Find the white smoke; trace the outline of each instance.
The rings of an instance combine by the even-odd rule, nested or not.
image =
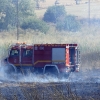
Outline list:
[[[73,82],[83,82],[81,83],[86,82],[99,83],[100,83],[100,69],[94,69],[90,70],[89,69],[75,73],[72,73],[69,78],[70,81]]]
[[[20,73],[16,74],[12,74],[8,73],[8,75],[5,70],[6,67],[0,63],[0,83],[5,82],[12,82],[10,81],[17,82],[40,82],[44,83],[53,82],[93,82],[93,83],[95,82],[100,83],[100,69],[89,70],[89,69],[83,71],[81,70],[78,72],[72,72],[69,77],[70,78],[62,78],[54,77],[46,75],[37,74],[29,73],[28,75],[18,74]]]
[[[100,70],[96,69],[94,70],[88,70],[77,72],[72,72],[69,77],[70,78],[66,78],[62,77],[62,78],[55,77],[44,75],[34,74],[30,73],[30,74],[26,76],[24,75],[18,75],[18,77],[21,77],[16,81],[21,82],[40,82],[44,83],[53,82],[83,82],[81,83],[86,82],[90,82],[97,83],[95,82],[100,83]]]
[[[41,75],[37,74],[34,74],[30,73],[30,75],[25,76],[27,75],[21,75],[21,77],[16,81],[21,82],[39,82],[43,83],[54,82],[64,82],[69,80],[66,78],[67,79],[63,78],[61,79],[57,77],[48,76],[40,74]]]

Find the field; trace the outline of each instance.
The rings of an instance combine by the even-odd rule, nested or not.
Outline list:
[[[18,42],[25,42],[29,44],[40,43],[77,43],[79,46],[81,53],[81,61],[80,72],[76,73],[72,73],[69,78],[70,79],[62,79],[62,80],[49,77],[46,80],[44,77],[40,76],[37,77],[33,75],[32,76],[22,77],[18,81],[13,75],[13,78],[6,75],[5,74],[1,69],[0,72],[0,100],[100,100],[100,45],[100,23],[98,22],[89,26],[88,25],[88,24],[83,25],[81,29],[77,32],[63,32],[65,31],[60,32],[55,29],[52,25],[48,33],[44,34],[45,33],[36,32],[30,29],[25,31],[19,29],[20,33],[19,36],[19,40],[16,40],[16,30],[12,30],[0,32],[0,56],[1,62],[2,64],[2,59],[7,56],[7,51],[9,47],[10,44]],[[70,14],[74,15],[81,19],[86,18],[88,18],[88,4],[83,3],[85,4],[75,5],[76,4],[66,6],[66,11]],[[99,8],[100,10],[99,2],[92,2],[91,5],[91,18],[98,18],[99,20],[100,15]],[[36,10],[36,13],[39,18],[42,18],[44,13],[47,9],[38,9],[40,10]]]
[[[61,3],[61,5],[64,5],[66,9],[67,14],[75,15],[76,16],[80,18],[89,18],[89,12],[90,14],[90,18],[100,18],[100,10],[99,12],[100,7],[99,4],[100,6],[100,1],[98,0],[99,1],[93,0],[95,1],[91,0],[90,1],[90,7],[88,1],[89,0],[81,0],[84,2],[82,2],[78,5],[75,4],[75,0],[70,1],[68,0],[64,1],[66,0],[62,0]],[[46,5],[41,6],[42,4],[40,6],[40,9],[38,9],[35,11],[38,17],[41,18],[42,18],[45,12],[47,7],[49,6],[47,5],[51,6],[55,4],[54,3],[53,1],[55,1],[53,0],[51,1],[47,0],[47,2],[42,3]],[[53,2],[53,4],[51,3]]]

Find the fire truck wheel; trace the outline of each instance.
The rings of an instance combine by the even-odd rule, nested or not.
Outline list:
[[[54,67],[51,68],[47,67],[45,71],[45,75],[47,76],[58,77],[58,72],[56,68]]]

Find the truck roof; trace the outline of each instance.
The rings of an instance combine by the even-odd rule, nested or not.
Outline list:
[[[46,44],[48,43],[44,44],[29,44],[21,43],[17,43],[12,45],[11,44],[10,48],[15,49],[19,49],[20,47],[23,48],[29,48],[30,49],[36,46],[45,46],[58,47],[63,47],[67,46],[72,47],[77,47],[79,45],[75,44]]]

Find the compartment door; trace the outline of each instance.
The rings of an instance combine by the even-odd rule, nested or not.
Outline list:
[[[65,48],[52,48],[52,63],[56,64],[61,63],[65,63]]]

